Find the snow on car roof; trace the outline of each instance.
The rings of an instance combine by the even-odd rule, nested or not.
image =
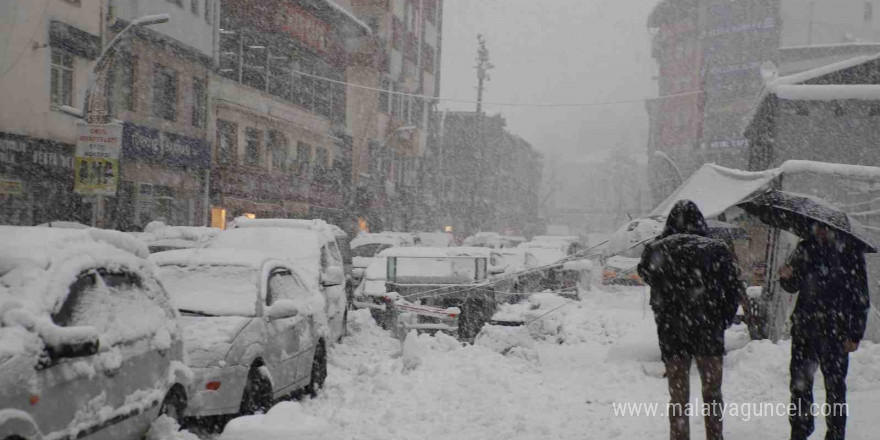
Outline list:
[[[279,227],[250,227],[225,230],[205,244],[205,248],[230,248],[238,250],[256,250],[265,252],[279,258],[295,262],[298,266],[303,263],[318,264],[320,260],[322,246],[325,242],[325,238],[318,232],[306,229]]]
[[[247,267],[257,269],[261,268],[266,262],[278,258],[274,255],[254,250],[244,250],[229,248],[206,248],[204,249],[186,249],[161,252],[150,255],[149,259],[160,266],[174,265],[183,266],[201,266],[205,265],[218,266],[230,266]]]
[[[326,234],[325,239],[332,242],[338,236],[342,236],[347,237],[347,234],[339,227],[328,223],[324,220],[318,219],[252,219],[245,217],[237,217],[233,223],[232,228],[261,228],[268,227],[281,228],[304,229]]]
[[[489,258],[494,249],[478,247],[399,247],[386,249],[380,252],[377,256],[384,257],[401,257],[405,258],[432,257],[482,257]]]
[[[150,243],[154,241],[172,239],[176,239],[197,242],[217,235],[222,229],[211,227],[187,226],[170,226],[158,221],[154,221],[147,224],[143,233],[136,236],[141,240]]]
[[[372,244],[388,244],[396,246],[399,246],[407,243],[405,239],[400,236],[380,233],[368,233],[359,235],[351,241],[351,247],[354,248],[365,245]]]

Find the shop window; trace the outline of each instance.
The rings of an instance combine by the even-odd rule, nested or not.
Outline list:
[[[51,55],[51,104],[55,106],[60,106],[64,105],[71,106],[73,102],[73,56],[67,53],[56,50],[52,50]]]
[[[175,70],[161,65],[156,65],[153,78],[153,93],[152,112],[153,116],[172,121],[176,120],[177,96],[177,74]]]
[[[260,161],[260,153],[261,133],[262,132],[254,128],[248,127],[245,133],[246,141],[245,164],[251,166],[257,166]]]
[[[200,128],[204,127],[205,123],[207,106],[207,98],[205,80],[201,78],[193,77],[193,91],[192,126]]]
[[[310,169],[311,155],[311,146],[307,144],[300,142],[297,147],[296,169],[297,173],[304,176],[309,174]]]
[[[272,154],[272,169],[278,171],[288,171],[289,165],[287,140],[283,133],[271,129],[268,133],[268,148]]]
[[[237,148],[237,125],[224,120],[217,120],[217,162],[221,164],[228,164],[232,162],[233,154]]]

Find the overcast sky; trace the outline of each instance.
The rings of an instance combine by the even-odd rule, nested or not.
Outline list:
[[[614,101],[656,96],[655,63],[650,54],[650,38],[646,25],[648,15],[657,0],[444,0],[441,97],[476,100],[476,74],[474,69],[477,46],[476,36],[479,32],[485,36],[494,68],[483,101],[526,103],[574,103]],[[647,117],[643,102],[603,106],[576,108],[537,108],[484,106],[488,113],[501,113],[507,118],[509,130],[525,138],[539,151],[578,160],[604,155],[603,151],[622,147],[636,154],[645,154],[647,138]],[[474,110],[474,104],[441,102],[440,109]]]

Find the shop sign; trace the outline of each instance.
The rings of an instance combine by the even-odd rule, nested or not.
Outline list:
[[[51,172],[64,172],[72,169],[73,158],[71,154],[72,148],[66,144],[6,134],[0,134],[0,164],[6,164],[23,168],[29,170],[36,168]]]
[[[7,195],[20,195],[24,194],[24,186],[21,181],[0,179],[0,194]]]
[[[119,163],[123,126],[118,124],[92,124],[80,123],[77,128],[78,132],[76,152],[74,162],[74,190],[77,194],[94,196],[103,195],[116,195],[119,178]]]
[[[160,165],[172,165],[181,167],[208,168],[210,164],[210,148],[205,140],[178,135],[152,128],[139,126],[129,123],[125,123],[123,133],[123,153],[127,160]]]

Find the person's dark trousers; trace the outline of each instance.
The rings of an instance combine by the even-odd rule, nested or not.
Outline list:
[[[690,382],[689,375],[692,358],[688,357],[675,357],[665,360],[670,396],[669,415],[671,440],[689,440],[690,436],[688,413],[688,406]],[[723,357],[696,357],[696,363],[701,379],[703,404],[708,405],[705,420],[707,440],[723,440],[722,425],[722,411],[723,405],[721,389],[723,366]],[[700,414],[704,412],[700,409],[694,408],[693,413]]]
[[[846,411],[846,378],[850,356],[845,351],[843,341],[829,340],[819,337],[812,338],[801,335],[793,335],[790,368],[791,380],[790,385],[792,410],[789,416],[792,440],[806,440],[814,430],[814,411],[818,414],[827,414],[826,419],[827,430],[825,440],[841,440],[845,439]],[[817,368],[821,368],[826,388],[826,407],[813,408],[813,382]]]

